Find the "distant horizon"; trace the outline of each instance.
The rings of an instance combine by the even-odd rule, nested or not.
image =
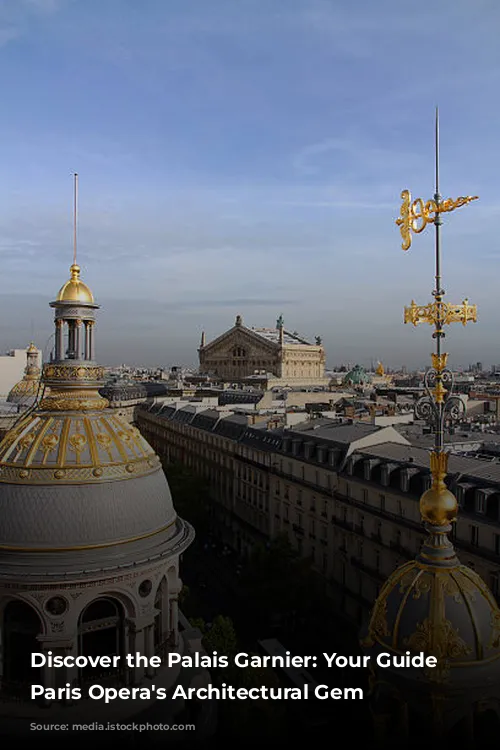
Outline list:
[[[433,345],[429,328],[402,326],[403,306],[430,302],[434,278],[434,232],[428,227],[405,254],[396,222],[403,188],[426,201],[434,193],[434,110],[439,104],[441,123],[441,187],[444,198],[478,194],[480,199],[445,216],[442,234],[444,300],[459,304],[465,297],[478,306],[478,324],[450,326],[445,342],[452,361],[498,360],[497,303],[489,290],[500,259],[496,230],[500,211],[499,87],[500,79],[500,4],[455,0],[452,11],[427,0],[414,7],[391,0],[340,4],[325,0],[222,0],[182,2],[116,0],[19,0],[3,4],[0,16],[0,78],[5,116],[0,120],[0,156],[4,177],[0,184],[0,351],[36,337],[44,348],[53,330],[48,304],[68,277],[73,251],[73,172],[79,173],[78,258],[83,278],[103,306],[96,339],[97,353],[111,365],[123,362],[195,362],[202,329],[209,339],[230,328],[238,312],[250,326],[271,326],[282,312],[287,326],[312,340],[319,334],[332,361],[381,362],[393,368],[429,361]],[[408,76],[409,60],[416,70],[434,70],[433,76]]]

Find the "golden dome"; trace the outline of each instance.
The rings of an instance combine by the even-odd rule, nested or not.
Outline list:
[[[376,369],[376,374],[379,376],[383,376],[385,373],[385,371],[382,363],[380,361]]]
[[[90,304],[94,304],[94,297],[88,286],[80,280],[80,267],[74,263],[70,268],[71,278],[63,285],[58,294],[56,300],[58,302],[68,302]]]
[[[478,574],[458,561],[448,567],[434,567],[417,560],[406,563],[394,572],[383,587],[376,602],[363,646],[392,653],[403,654],[408,650],[413,654],[423,653],[437,658],[436,667],[428,670],[424,676],[431,681],[446,682],[451,676],[450,668],[456,669],[472,663],[489,663],[500,658],[500,611],[493,596]]]
[[[0,482],[31,484],[82,484],[124,479],[147,475],[161,467],[158,457],[136,428],[124,422],[120,417],[105,412],[63,413],[37,411],[19,422],[0,442]]]
[[[25,378],[13,386],[8,395],[7,402],[11,402],[37,395],[40,383],[39,379],[31,378]]]

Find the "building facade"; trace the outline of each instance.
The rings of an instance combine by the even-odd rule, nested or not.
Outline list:
[[[227,382],[237,382],[258,376],[272,375],[272,382],[294,385],[307,384],[327,385],[328,380],[325,376],[325,351],[318,336],[314,345],[295,334],[285,331],[283,317],[279,318],[275,328],[249,328],[244,325],[241,316],[238,315],[232,328],[209,343],[205,343],[205,338],[203,333],[199,354],[200,372],[205,373]]]
[[[331,420],[320,420],[285,430],[266,429],[266,425],[251,425],[247,416],[188,407],[167,406],[151,410],[138,408],[136,424],[165,464],[181,463],[210,483],[212,509],[225,542],[244,555],[257,543],[285,533],[298,553],[311,558],[337,608],[353,623],[360,623],[368,614],[383,582],[400,564],[415,557],[425,537],[419,510],[419,498],[431,483],[428,450],[415,447],[392,427],[379,427],[361,423],[338,425]],[[488,582],[495,596],[500,596],[500,465],[491,461],[451,455],[450,472],[461,508],[452,538],[464,561]]]

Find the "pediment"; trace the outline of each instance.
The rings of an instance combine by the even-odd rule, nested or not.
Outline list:
[[[242,326],[234,326],[234,327],[206,345],[203,350],[204,355],[221,355],[230,356],[234,347],[243,347],[247,352],[247,356],[255,357],[261,353],[266,356],[275,355],[279,347],[275,344],[271,342],[267,342],[261,337],[249,329]]]

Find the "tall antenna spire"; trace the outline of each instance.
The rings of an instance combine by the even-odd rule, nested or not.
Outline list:
[[[439,195],[439,111],[436,105],[435,118],[435,193]]]
[[[420,197],[412,202],[409,190],[402,191],[401,215],[396,222],[400,229],[403,240],[402,246],[405,251],[411,246],[411,233],[421,233],[429,223],[435,224],[435,287],[432,293],[435,302],[420,307],[413,300],[410,306],[405,308],[404,323],[429,323],[434,329],[432,336],[435,341],[435,352],[431,354],[432,366],[425,374],[424,382],[425,394],[415,404],[415,415],[429,423],[434,433],[434,449],[431,456],[432,487],[423,494],[420,503],[421,514],[430,529],[438,527],[444,534],[450,529],[449,522],[455,519],[457,508],[456,500],[447,489],[445,482],[448,463],[448,454],[444,449],[444,434],[446,425],[458,421],[464,410],[464,403],[458,396],[453,395],[454,375],[447,367],[448,354],[442,351],[442,342],[445,337],[444,326],[453,322],[460,322],[465,326],[469,321],[476,322],[477,318],[476,306],[469,304],[467,299],[458,305],[443,302],[445,292],[442,288],[441,273],[441,239],[442,213],[449,212],[474,200],[477,196],[442,200],[439,190],[439,112],[436,106],[435,123],[435,192],[433,198],[425,203]],[[442,546],[440,553],[445,552]]]
[[[78,187],[78,174],[74,173],[74,199],[73,222],[73,265],[77,265],[77,209]]]

